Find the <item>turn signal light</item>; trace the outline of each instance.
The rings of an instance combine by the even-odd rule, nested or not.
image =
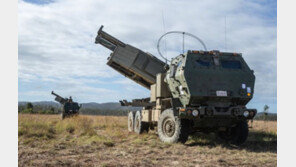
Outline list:
[[[254,115],[254,112],[252,110],[249,115],[251,117],[255,116]]]
[[[187,111],[188,115],[191,115],[192,111],[193,110],[189,109]]]

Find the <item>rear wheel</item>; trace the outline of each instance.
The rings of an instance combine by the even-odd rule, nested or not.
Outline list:
[[[133,132],[134,130],[134,112],[130,111],[128,114],[128,130],[129,132]]]
[[[187,120],[182,120],[178,117],[176,115],[175,117],[172,109],[168,109],[162,112],[158,121],[158,134],[161,141],[169,143],[174,143],[179,142],[184,143],[187,141],[189,133],[189,125]]]
[[[144,131],[148,132],[149,130],[149,124],[147,122],[143,122],[142,120],[142,116],[140,111],[137,111],[135,115],[134,122],[134,132],[138,133],[139,134],[143,133]]]

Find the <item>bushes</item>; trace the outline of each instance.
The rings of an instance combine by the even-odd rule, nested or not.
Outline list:
[[[19,112],[23,113],[28,114],[30,113],[33,113],[33,109],[25,109]]]
[[[30,114],[58,114],[58,109],[53,107],[48,106],[44,106],[36,105],[34,107],[32,103],[27,103],[27,105],[23,106],[25,105],[19,105],[18,107],[18,111],[19,113]]]
[[[104,110],[99,109],[85,108],[81,108],[80,111],[81,114],[86,115],[104,115],[108,116],[106,115],[111,116],[125,116],[127,115],[127,111],[123,110],[106,110],[108,109]]]
[[[59,111],[59,107],[55,107],[48,105],[41,105],[37,104],[33,105],[33,104],[29,102],[30,103],[24,104],[19,104],[18,107],[18,113],[31,114],[57,114],[61,111]]]
[[[265,114],[260,113],[258,114],[254,117],[254,120],[258,120],[271,121],[277,121],[277,115],[275,114]]]
[[[18,111],[19,113],[34,114],[57,114],[61,113],[62,107],[62,105],[58,104],[57,105],[49,104],[38,104],[37,102],[33,104],[34,103],[27,102],[29,103],[24,102],[23,103],[19,103],[18,107]],[[79,112],[82,115],[99,115],[126,116],[127,114],[127,109],[125,110],[120,109],[120,108],[112,110],[104,109],[104,110],[97,108],[86,108],[82,107]]]
[[[57,114],[57,113],[51,110],[43,110],[35,111],[32,109],[26,109],[19,111],[19,113],[28,114]]]
[[[40,110],[36,113],[41,114],[57,114],[57,113],[51,110]]]

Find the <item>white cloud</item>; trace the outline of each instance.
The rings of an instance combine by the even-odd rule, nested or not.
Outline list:
[[[115,100],[127,97],[139,97],[143,94],[149,95],[149,91],[126,79],[106,65],[106,60],[110,52],[101,46],[93,44],[99,25],[104,25],[107,32],[125,42],[158,56],[156,49],[156,43],[163,31],[162,11],[164,14],[166,31],[176,30],[187,31],[200,37],[206,44],[209,50],[225,50],[224,36],[225,32],[225,15],[227,23],[227,51],[242,52],[244,57],[256,74],[256,96],[276,98],[276,17],[270,16],[275,9],[264,1],[256,3],[251,1],[235,0],[227,0],[222,2],[217,0],[187,1],[136,1],[128,0],[124,1],[104,0],[97,1],[93,0],[86,1],[80,0],[63,0],[44,5],[40,5],[19,1],[19,15],[18,19],[19,33],[19,76],[20,82],[53,82],[56,78],[60,83],[63,78],[67,78],[66,82],[70,85],[80,77],[82,84],[80,88],[87,92],[84,97],[92,101],[97,100],[96,95],[111,91]],[[169,57],[174,57],[181,48],[181,37],[172,37],[166,40]],[[100,88],[88,84],[104,84],[106,79],[113,80],[114,89],[105,87]],[[198,43],[186,43],[187,48],[203,49]],[[122,94],[119,84],[126,90],[137,89],[136,93]],[[71,86],[60,85],[60,89],[68,92],[75,91]]]

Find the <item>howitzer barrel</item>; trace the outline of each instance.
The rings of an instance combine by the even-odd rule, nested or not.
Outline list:
[[[57,97],[54,98],[56,99],[54,100],[60,103],[63,104],[68,100],[60,96],[52,91],[51,94]]]
[[[52,91],[51,94],[55,96],[59,96],[60,98],[60,96]]]
[[[145,87],[149,89],[151,85],[156,83],[156,74],[165,72],[164,66],[166,64],[154,56],[150,54],[146,53],[141,50],[130,45],[124,43],[112,36],[102,30],[103,26],[101,26],[98,32],[95,43],[100,44],[109,49],[113,51],[113,52],[108,60],[107,64],[116,70],[123,75],[127,77]]]

